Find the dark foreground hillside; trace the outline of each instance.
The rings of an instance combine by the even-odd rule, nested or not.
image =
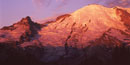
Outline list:
[[[48,64],[46,61],[46,63],[42,61],[39,61],[41,60],[37,58],[39,57],[34,54],[36,53],[45,55],[44,54],[42,51],[44,51],[44,48],[42,48],[34,46],[26,47],[27,48],[13,47],[12,45],[4,44],[0,44],[0,65],[66,65],[72,61],[67,62],[69,61],[66,61],[66,58],[62,58],[61,60],[52,62],[48,62]],[[75,64],[73,65],[130,65],[130,48],[128,47],[126,47],[122,45],[123,46],[119,47],[118,46],[114,48],[111,49],[113,49],[111,54],[112,58],[107,61],[101,61],[99,57],[98,59],[98,54],[96,54],[92,57],[90,58],[89,59],[87,55],[84,55],[84,58],[76,61],[81,63],[74,64],[77,62],[71,64],[71,65]],[[71,59],[72,58],[68,58],[67,60]],[[77,56],[75,55],[75,57],[79,57]]]

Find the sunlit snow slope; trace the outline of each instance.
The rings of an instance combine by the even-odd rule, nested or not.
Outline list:
[[[110,37],[114,37],[112,38],[117,39],[125,42],[126,40],[125,40],[123,39],[128,39],[130,38],[129,31],[129,24],[128,22],[126,27],[125,23],[130,21],[130,14],[126,11],[117,7],[113,8],[107,8],[103,6],[99,5],[90,5],[85,7],[84,7],[72,13],[73,14],[64,15],[64,17],[62,17],[55,22],[50,24],[47,25],[49,26],[42,28],[42,30],[38,33],[42,36],[39,39],[43,44],[44,45],[60,46],[64,46],[66,43],[69,46],[75,47],[79,47],[80,48],[89,45],[93,44],[91,42],[96,40],[97,39],[101,38],[104,34],[107,34],[108,38]],[[121,20],[124,19],[128,20],[129,21]],[[126,41],[129,42],[130,42],[130,40],[128,40]],[[104,43],[106,42],[104,39]],[[124,15],[123,17],[121,16]],[[101,44],[100,42],[99,44]],[[107,38],[106,39],[107,41]]]

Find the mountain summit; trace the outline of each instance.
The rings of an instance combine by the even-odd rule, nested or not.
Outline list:
[[[24,42],[24,40],[29,41],[33,38],[32,37],[36,36],[34,35],[37,34],[37,31],[40,30],[41,25],[34,22],[33,22],[29,16],[27,16],[27,17],[22,19],[18,22],[10,26],[6,26],[1,29],[0,30],[0,42],[2,43],[7,42],[5,43],[20,42],[18,43]],[[22,40],[23,38],[23,41]]]
[[[42,42],[47,42],[49,43],[44,43],[44,45],[49,45],[47,44],[54,46],[64,46],[67,42],[68,46],[74,47],[75,46],[80,48],[85,46],[92,45],[92,40],[93,42],[97,39],[101,38],[104,34],[107,35],[108,39],[110,37],[112,37],[119,40],[124,42],[124,40],[122,39],[129,38],[129,24],[125,25],[127,24],[125,23],[129,21],[130,14],[125,10],[117,8],[107,8],[103,6],[99,5],[90,5],[85,7],[84,7],[78,10],[66,17],[61,18],[55,22],[48,25],[48,26],[44,28],[38,33],[42,36],[38,39]],[[128,21],[124,21],[124,20],[128,20]],[[124,35],[125,33],[127,35]],[[124,34],[122,34],[123,32]],[[99,44],[101,44],[100,42]]]
[[[123,45],[130,47],[130,9],[128,8],[115,7],[113,8],[107,8],[103,6],[99,5],[89,5],[87,6],[82,8],[70,14],[67,14],[57,17],[56,21],[48,22],[47,22],[43,24],[39,24],[32,21],[30,17],[23,18],[21,21],[10,26],[4,27],[0,30],[0,43],[10,43],[16,44],[16,42],[19,47],[25,48],[29,46],[45,47],[44,48],[44,54],[39,57],[41,60],[42,61],[47,62],[51,62],[62,59],[62,61],[67,61],[68,57],[70,62],[71,61],[73,61],[66,65],[72,65],[72,63],[74,62],[78,63],[77,60],[80,59],[84,60],[84,58],[83,56],[87,54],[87,57],[90,58],[95,55],[97,55],[97,58],[104,62],[109,60],[111,56],[112,47],[113,48],[117,46],[119,47]],[[75,60],[71,59],[74,58],[75,58]],[[62,58],[63,58],[65,59],[63,60]],[[77,65],[75,64],[73,64],[73,65]],[[37,53],[36,56],[37,58]]]

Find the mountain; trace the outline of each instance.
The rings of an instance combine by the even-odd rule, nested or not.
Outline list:
[[[41,24],[36,23],[32,21],[30,17],[28,16],[17,23],[14,24],[10,26],[3,27],[0,31],[0,43],[3,44],[12,44],[16,47],[19,47],[26,50],[25,48],[28,47],[32,49],[33,46],[39,47],[45,49],[42,51],[28,51],[41,61],[44,62],[48,63],[52,62],[52,65],[58,61],[58,65],[82,65],[86,64],[82,61],[85,61],[87,55],[87,59],[92,59],[94,56],[98,60],[105,65],[108,65],[104,63],[107,63],[110,59],[114,58],[112,56],[113,48],[125,46],[125,47],[129,47],[130,45],[130,9],[128,8],[115,7],[113,8],[108,8],[101,5],[88,5],[70,14],[65,14],[58,17],[57,17],[55,21],[49,21],[45,23]],[[92,65],[91,62],[90,65]],[[103,64],[98,64],[101,65]]]
[[[29,16],[27,16],[27,17],[22,19],[22,20],[17,23],[14,24],[10,26],[6,26],[1,29],[0,30],[0,42],[2,43],[7,42],[5,43],[10,42],[8,43],[13,42],[17,42],[22,43],[26,41],[30,41],[37,33],[38,29],[39,31],[41,27],[41,25],[33,22]]]
[[[121,34],[121,33],[117,31],[119,30],[127,34],[129,34],[128,30],[129,26],[129,13],[121,9],[115,8],[108,8],[98,5],[90,5],[86,7],[84,7],[69,15],[58,20],[54,23],[48,25],[47,27],[43,28],[42,29],[39,33],[41,36],[42,37],[38,39],[42,41],[41,42],[48,42],[47,44],[50,44],[50,45],[55,46],[64,46],[64,43],[62,42],[67,42],[68,45],[73,47],[74,45],[75,47],[75,42],[78,42],[76,43],[79,48],[83,46],[91,45],[90,41],[94,41],[96,39],[100,38],[103,34],[109,30],[115,32],[119,33],[114,35],[118,35],[117,36]],[[120,38],[123,36],[120,36],[117,38],[123,41],[124,38]],[[125,20],[127,17],[128,21],[125,21]],[[129,35],[123,35],[125,37]],[[122,14],[123,12],[123,15],[119,15]],[[46,45],[46,44],[46,43],[43,44]],[[113,34],[112,32],[111,34]],[[110,30],[111,29],[113,30]],[[125,31],[126,30],[128,31]]]

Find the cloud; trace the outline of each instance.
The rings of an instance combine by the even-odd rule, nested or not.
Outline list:
[[[41,6],[49,6],[52,1],[54,1],[54,0],[31,0],[36,4],[34,5]],[[57,2],[65,3],[64,2],[68,0],[55,0]]]
[[[108,0],[110,1],[106,1],[105,4],[106,5],[109,7],[119,6],[124,7],[130,7],[130,0]]]
[[[51,4],[49,3],[53,0],[32,0],[32,1],[34,4],[35,5],[39,7],[48,6]]]
[[[130,1],[130,0],[83,0],[87,2],[85,3],[91,2],[96,4],[100,4],[102,1],[103,5],[110,7],[119,6],[126,7],[130,7],[130,3],[129,5]],[[31,0],[36,4],[34,5],[41,6],[49,6],[52,1],[53,1],[55,0]],[[59,2],[61,4],[57,7],[63,7],[61,6],[68,5],[66,4],[70,1],[74,1],[74,2],[78,0],[56,0],[54,1]],[[73,4],[73,3],[72,2],[72,4]]]

